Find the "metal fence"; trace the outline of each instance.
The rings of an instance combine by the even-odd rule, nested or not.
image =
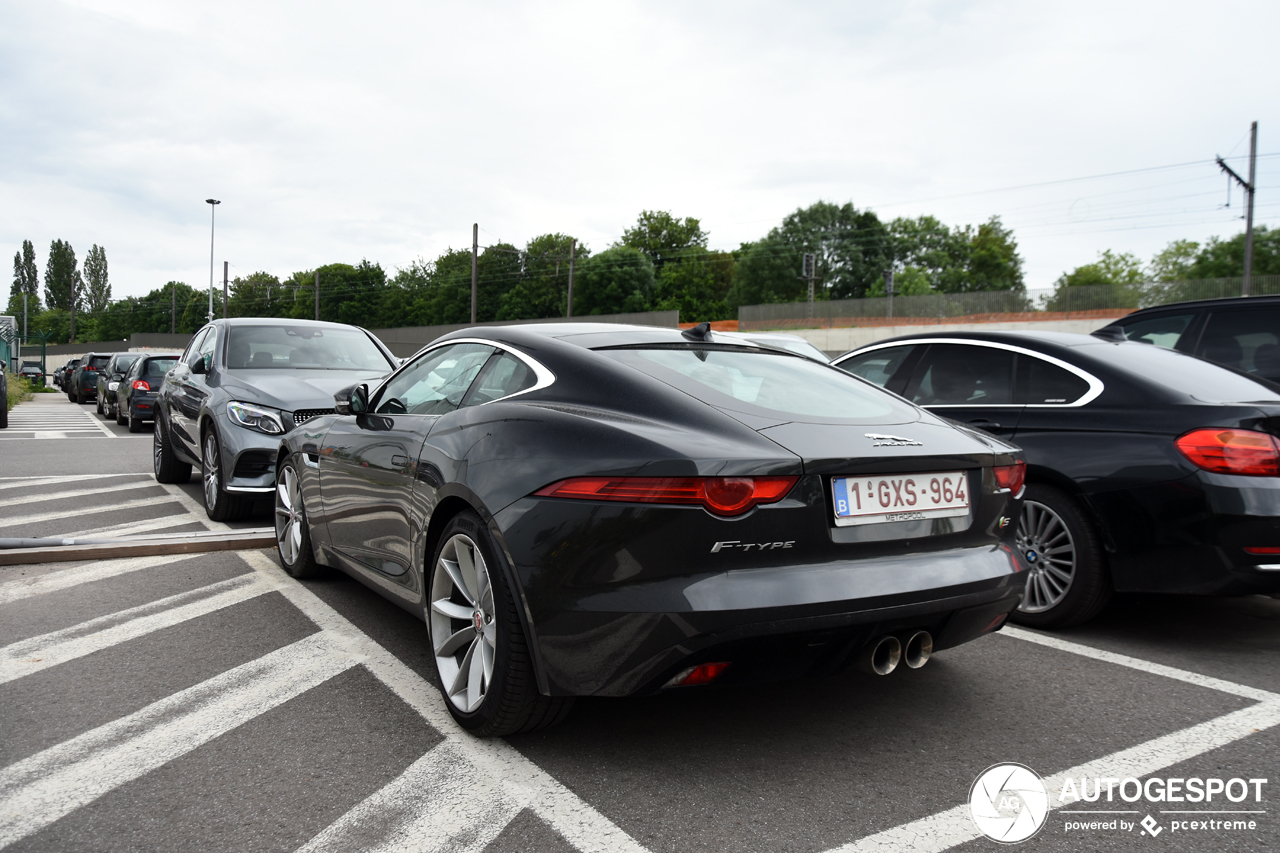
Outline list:
[[[1024,321],[1117,317],[1138,308],[1183,301],[1242,296],[1243,278],[1237,277],[1118,285],[1096,285],[1012,291],[988,291],[822,301],[783,303],[743,306],[738,310],[739,329],[746,330],[979,322]],[[1280,275],[1251,277],[1251,295],[1280,294]]]

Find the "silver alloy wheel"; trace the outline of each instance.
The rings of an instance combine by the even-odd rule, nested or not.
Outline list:
[[[465,714],[475,711],[482,703],[491,685],[496,655],[497,634],[492,586],[483,556],[473,541],[466,535],[454,534],[441,551],[432,579],[430,594],[430,630],[436,663],[442,686],[451,703]]]
[[[1031,568],[1020,609],[1023,613],[1038,613],[1046,611],[1058,605],[1069,591],[1076,573],[1076,551],[1074,541],[1063,519],[1047,505],[1035,501],[1025,500],[1016,533],[1016,542]]]
[[[287,565],[292,566],[298,561],[302,545],[302,503],[296,471],[290,466],[286,465],[282,470],[283,475],[276,488],[275,531],[281,557]]]
[[[163,450],[163,430],[158,416],[153,433],[153,469],[158,479],[160,474]]]
[[[206,435],[204,443],[203,464],[204,496],[207,510],[212,511],[217,504],[220,481],[220,469],[217,438],[211,428],[210,432]]]

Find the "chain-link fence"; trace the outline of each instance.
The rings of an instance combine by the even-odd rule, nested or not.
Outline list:
[[[1141,307],[1191,300],[1242,296],[1243,277],[1164,282],[1048,288],[1018,291],[989,291],[822,301],[740,306],[738,313],[740,330],[865,326],[1026,321],[1118,317]],[[1280,275],[1251,277],[1251,295],[1280,294]]]

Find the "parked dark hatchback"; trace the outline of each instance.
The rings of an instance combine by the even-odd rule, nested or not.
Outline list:
[[[53,384],[65,393],[67,390],[66,384],[72,371],[79,365],[81,359],[69,359],[64,365],[56,369],[53,375]]]
[[[1280,382],[1280,296],[1257,296],[1176,303],[1138,310],[1094,332],[1097,337],[1120,337],[1185,352],[1268,380]]]
[[[1013,440],[1026,451],[1029,485],[1018,527],[1018,543],[1033,568],[1016,620],[1049,628],[1081,622],[1098,612],[1113,590],[1227,594],[1280,592],[1280,387],[1172,350],[1131,342],[1106,341],[1093,336],[1026,332],[909,335],[868,346],[836,359],[837,366],[877,382],[936,413]]]
[[[1001,440],[955,426],[824,363],[710,333],[600,324],[550,324],[466,329],[436,340],[387,379],[338,394],[338,413],[305,423],[284,438],[277,482],[276,529],[282,564],[298,577],[323,564],[337,566],[427,621],[432,654],[448,708],[461,725],[478,734],[498,735],[537,727],[557,720],[573,695],[621,696],[679,687],[831,673],[859,664],[886,675],[901,658],[912,668],[923,665],[932,649],[950,648],[997,629],[1020,599],[1026,570],[1010,536],[1025,468],[1016,450]]]
[[[98,396],[98,377],[114,355],[110,353],[88,353],[82,357],[74,369],[69,371],[70,381],[64,381],[69,400],[74,403],[86,403]]]
[[[132,363],[128,371],[121,380],[116,393],[118,404],[115,410],[115,419],[118,424],[127,425],[132,433],[141,432],[143,423],[154,420],[156,401],[164,383],[167,372],[178,363],[181,353],[146,353]]]
[[[117,420],[117,395],[118,385],[134,362],[140,357],[139,353],[124,352],[113,355],[104,368],[98,372],[97,387],[97,413],[107,419]]]

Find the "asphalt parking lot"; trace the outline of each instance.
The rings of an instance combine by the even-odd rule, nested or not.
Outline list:
[[[270,550],[0,568],[0,846],[7,850],[166,850],[809,851],[993,850],[968,813],[970,786],[993,763],[1020,762],[1045,777],[1052,812],[1025,850],[1277,850],[1280,837],[1273,801],[1280,769],[1280,601],[1263,596],[1220,600],[1126,595],[1087,626],[1050,635],[1012,628],[936,656],[926,667],[881,678],[856,673],[826,680],[579,702],[564,724],[504,741],[478,741],[455,727],[435,689],[424,624],[342,574],[297,583],[280,571]],[[161,487],[149,478],[151,434],[132,435],[51,394],[19,409],[0,445],[0,537],[66,535],[110,528],[119,535],[159,524],[167,532],[219,528],[204,517],[195,485]],[[1066,778],[1269,779],[1256,803],[1057,802]],[[1253,829],[1178,829],[1174,821],[1253,821]],[[1066,828],[1115,821],[1116,828]]]

